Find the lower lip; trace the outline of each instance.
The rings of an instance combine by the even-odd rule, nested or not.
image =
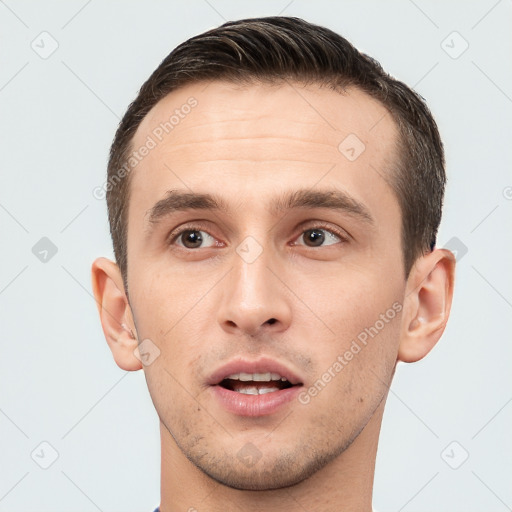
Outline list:
[[[258,395],[251,395],[241,393],[227,389],[219,385],[210,386],[210,390],[225,409],[234,414],[241,416],[253,417],[269,415],[275,413],[286,404],[293,400],[299,393],[302,387],[298,385],[281,390]]]

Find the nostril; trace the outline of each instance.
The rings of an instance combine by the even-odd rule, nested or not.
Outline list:
[[[276,319],[274,318],[269,319],[266,323],[267,323],[271,325],[275,323],[276,321]]]

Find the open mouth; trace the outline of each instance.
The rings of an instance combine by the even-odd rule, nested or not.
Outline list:
[[[301,378],[285,364],[268,357],[261,357],[255,361],[251,361],[241,358],[237,358],[218,368],[213,372],[208,380],[213,397],[224,410],[239,417],[261,417],[276,414],[283,408],[291,405],[300,392],[300,388],[304,385]]]
[[[225,389],[247,395],[261,395],[275,392],[292,387],[294,385],[284,377],[277,373],[237,373],[229,375],[218,384]]]

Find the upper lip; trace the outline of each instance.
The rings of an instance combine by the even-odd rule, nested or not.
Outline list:
[[[302,384],[302,379],[298,376],[284,364],[272,359],[266,357],[262,357],[256,360],[249,360],[241,358],[236,358],[221,366],[212,373],[208,379],[208,384],[213,385],[217,385],[229,376],[238,373],[276,373],[284,377],[293,385]]]

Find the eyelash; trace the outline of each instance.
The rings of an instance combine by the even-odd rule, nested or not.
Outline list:
[[[329,232],[340,238],[341,242],[347,242],[349,238],[346,232],[342,232],[339,230],[335,229],[320,222],[315,224],[301,226],[302,231],[299,236],[303,235],[306,231],[318,229]],[[204,231],[214,238],[208,231],[206,226],[200,224],[189,225],[183,226],[170,233],[168,237],[169,245],[173,245],[184,232],[193,231]],[[183,249],[193,251],[198,249],[191,249],[184,247],[180,247]],[[323,248],[328,246],[319,246]],[[313,249],[316,247],[307,247]]]

